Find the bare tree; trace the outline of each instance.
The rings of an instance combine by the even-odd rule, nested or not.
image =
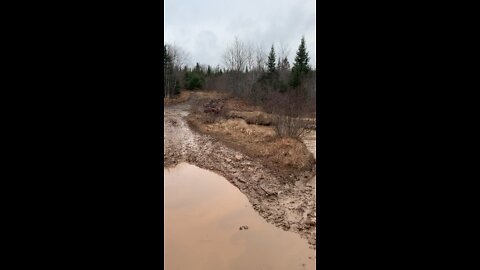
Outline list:
[[[254,47],[251,42],[247,43],[246,43],[244,47],[245,51],[245,58],[246,62],[245,64],[249,71],[253,70],[255,66],[255,54]]]
[[[266,62],[267,56],[266,50],[264,49],[263,45],[259,44],[261,45],[257,45],[255,52],[256,65],[256,69],[259,71],[264,71],[265,69]]]
[[[189,53],[181,47],[174,44],[166,44],[168,54],[171,58],[173,66],[171,69],[172,74],[174,79],[171,82],[171,89],[175,89],[179,88],[179,86],[184,84],[184,75],[185,71],[184,69],[190,59]]]
[[[245,82],[242,82],[242,74],[247,66],[247,46],[241,41],[236,36],[233,43],[233,44],[228,47],[223,56],[226,67],[228,71],[228,75],[230,82],[229,84],[234,93],[238,94],[242,93],[245,87]]]
[[[282,61],[286,58],[288,59],[288,58],[290,54],[290,48],[285,43],[281,42],[279,43],[278,56]]]
[[[311,123],[305,119],[306,113],[305,103],[306,97],[298,93],[287,93],[283,94],[276,92],[270,92],[266,106],[268,111],[272,113],[273,121],[273,126],[277,133],[281,137],[287,137],[299,139],[307,130],[307,128]]]
[[[237,38],[239,37],[235,37],[233,44],[227,48],[227,49],[223,56],[226,67],[231,71],[234,71],[241,72],[245,70],[247,54],[246,51],[246,45]]]
[[[186,51],[181,47],[175,44],[171,45],[167,43],[167,47],[169,54],[172,58],[173,63],[175,68],[178,69],[182,69],[183,67],[187,65],[190,60],[190,56],[188,52]]]

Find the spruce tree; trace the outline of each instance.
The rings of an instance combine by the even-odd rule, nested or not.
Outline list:
[[[267,66],[268,66],[268,70],[270,73],[274,73],[275,71],[275,62],[276,58],[274,48],[274,46],[272,45],[270,53],[268,57],[268,61]]]
[[[290,82],[291,86],[295,87],[299,86],[304,75],[306,75],[311,69],[308,63],[309,62],[309,58],[308,53],[306,50],[305,41],[304,37],[302,37],[300,46],[299,47],[296,55],[294,64],[292,70]]]
[[[212,72],[210,65],[208,65],[207,72],[207,74],[205,75],[209,76],[213,73]]]

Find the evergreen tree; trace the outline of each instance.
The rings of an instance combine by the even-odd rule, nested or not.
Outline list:
[[[195,71],[200,73],[201,72],[201,68],[198,62],[197,62],[195,67],[194,70]]]
[[[185,87],[190,90],[200,89],[202,88],[205,81],[205,75],[199,63],[196,63],[196,64],[195,68],[191,71],[186,73],[185,78]]]
[[[274,73],[275,71],[275,62],[276,58],[274,49],[273,45],[272,45],[270,53],[268,57],[268,63],[267,61],[268,70],[270,73]]]
[[[299,47],[296,55],[294,64],[292,70],[290,82],[291,86],[296,87],[300,85],[301,81],[301,80],[311,69],[308,63],[309,62],[309,58],[308,53],[306,50],[305,41],[304,37],[302,37],[300,46]]]
[[[210,65],[208,65],[207,72],[207,74],[205,75],[209,76],[213,73],[212,72]]]

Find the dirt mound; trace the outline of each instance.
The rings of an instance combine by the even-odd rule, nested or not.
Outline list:
[[[295,139],[278,137],[275,131],[272,127],[248,124],[244,119],[235,119],[221,120],[211,123],[201,114],[197,113],[188,115],[188,122],[192,128],[203,133],[214,136],[227,144],[231,147],[243,152],[252,157],[260,159],[263,164],[285,175],[292,173],[311,172],[315,166],[315,159],[303,142]]]

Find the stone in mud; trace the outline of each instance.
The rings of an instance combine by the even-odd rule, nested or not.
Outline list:
[[[238,154],[236,154],[235,157],[236,160],[238,161],[242,159],[242,156]]]
[[[248,226],[244,225],[243,225],[239,227],[239,230],[248,230]]]

